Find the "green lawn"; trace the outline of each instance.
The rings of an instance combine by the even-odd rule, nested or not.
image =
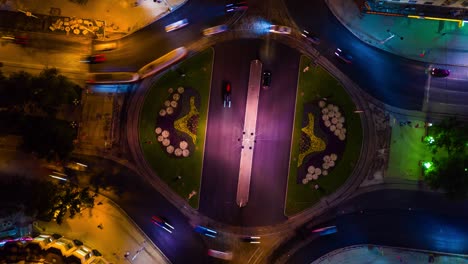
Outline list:
[[[422,168],[419,162],[422,161],[428,161],[432,160],[432,155],[425,144],[421,141],[425,134],[424,122],[412,120],[413,126],[417,123],[421,124],[418,128],[407,126],[400,126],[398,122],[395,122],[392,127],[391,142],[389,161],[386,177],[402,178],[409,180],[420,180],[422,176]],[[405,156],[401,154],[405,152]]]
[[[175,70],[169,71],[153,84],[146,96],[140,117],[139,123],[140,143],[146,159],[158,176],[163,180],[177,193],[181,196],[187,199],[189,194],[194,190],[199,194],[202,169],[205,140],[209,93],[210,93],[211,77],[214,53],[212,48],[196,55],[180,64]],[[195,144],[195,152],[190,154],[189,158],[176,158],[168,156],[157,141],[156,136],[154,131],[159,110],[167,98],[169,88],[176,88],[181,86],[194,88],[200,96],[199,117],[197,135],[197,140]],[[199,203],[198,195],[196,195],[188,201],[192,207],[197,208]],[[176,70],[181,70],[185,73],[185,77],[181,77],[180,73]],[[182,176],[181,180],[175,181],[174,177]],[[151,144],[144,143],[150,140],[154,142]]]
[[[356,108],[350,97],[339,82],[325,70],[320,67],[310,67],[310,70],[304,73],[302,70],[312,61],[309,57],[301,56],[300,68],[296,102],[296,108],[289,174],[288,179],[287,197],[286,201],[285,214],[289,216],[296,214],[310,207],[319,202],[321,198],[335,191],[343,184],[352,172],[359,157],[360,151],[362,144],[362,130],[360,116],[353,112]],[[301,135],[302,122],[304,115],[304,104],[318,100],[324,97],[329,97],[328,102],[339,106],[340,110],[346,118],[347,138],[345,142],[346,146],[343,155],[339,157],[335,167],[330,172],[327,176],[320,176],[316,183],[321,186],[321,190],[316,190],[312,187],[314,183],[310,182],[305,185],[297,183],[299,147],[299,142]],[[327,149],[324,150],[328,153]]]

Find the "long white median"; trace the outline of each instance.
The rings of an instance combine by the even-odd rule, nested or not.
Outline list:
[[[245,207],[249,199],[250,184],[251,178],[252,165],[254,148],[257,116],[262,70],[262,63],[258,60],[251,61],[246,108],[243,132],[241,155],[239,175],[236,201],[239,207]]]

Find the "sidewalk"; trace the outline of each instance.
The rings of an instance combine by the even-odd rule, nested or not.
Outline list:
[[[81,241],[86,245],[98,250],[103,256],[107,260],[112,263],[131,263],[136,264],[159,263],[171,263],[134,222],[115,204],[100,194],[95,200],[96,204],[94,208],[86,210],[72,219],[68,218],[64,219],[62,226],[53,221],[49,222],[39,222],[40,228],[45,228],[45,232],[50,233],[58,233],[69,239],[77,239]],[[131,253],[126,260],[124,256],[127,252]],[[102,229],[98,228],[98,225],[102,225]],[[97,204],[102,201],[101,205]]]
[[[416,19],[401,17],[366,14],[361,14],[356,4],[351,0],[326,0],[326,2],[332,12],[341,23],[357,37],[363,41],[375,47],[406,58],[434,64],[444,64],[466,66],[468,65],[468,49],[465,44],[468,43],[468,27],[466,26],[460,28],[456,22],[440,21]]]
[[[0,10],[4,10],[15,11],[19,10],[31,12],[33,14],[51,15],[65,17],[73,17],[85,19],[102,20],[106,22],[106,40],[117,39],[134,32],[168,14],[184,4],[186,0],[88,0],[80,1],[85,4],[78,4],[79,1],[63,0],[46,0],[42,1],[32,0],[6,0],[0,2]]]
[[[432,252],[401,248],[372,245],[358,245],[339,249],[331,252],[311,263],[316,264],[324,263],[343,264],[352,264],[373,263],[377,264],[394,263],[416,264],[419,263],[430,263],[429,259],[431,255],[435,258],[433,263],[461,264],[464,263],[468,263],[468,259],[466,257],[451,255],[440,255]]]

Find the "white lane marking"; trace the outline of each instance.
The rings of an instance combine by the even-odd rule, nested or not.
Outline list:
[[[427,106],[429,101],[430,88],[431,82],[431,75],[428,71],[428,77],[426,82],[424,96],[423,107],[423,111],[427,110]],[[429,68],[429,69],[432,68],[432,64]]]

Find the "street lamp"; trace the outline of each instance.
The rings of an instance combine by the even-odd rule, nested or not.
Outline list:
[[[24,13],[26,16],[31,17],[38,18],[38,17],[34,15],[30,12],[29,11],[25,11],[18,9],[18,11]]]

